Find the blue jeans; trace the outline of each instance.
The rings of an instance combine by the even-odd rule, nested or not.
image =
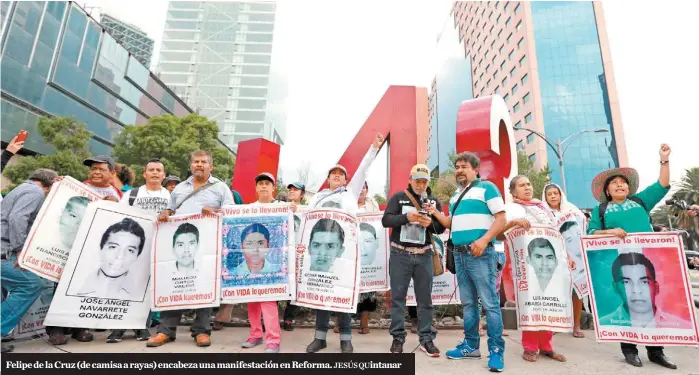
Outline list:
[[[329,328],[329,321],[331,312],[326,310],[316,310],[316,326],[315,339],[323,340],[327,340],[327,332]],[[335,313],[337,314],[341,341],[351,341],[352,337],[351,332],[351,317],[349,313]]]
[[[496,289],[496,283],[498,256],[493,247],[488,247],[480,257],[475,257],[469,252],[454,252],[459,293],[463,304],[464,333],[467,344],[472,348],[479,349],[480,341],[478,330],[480,318],[480,312],[478,308],[478,297],[480,297],[486,316],[488,340],[488,347],[491,352],[495,347],[504,352],[505,343],[502,337],[503,327],[498,291]]]
[[[6,336],[16,327],[20,320],[32,305],[41,295],[41,291],[45,288],[45,284],[42,278],[29,271],[13,267],[17,259],[16,254],[12,254],[9,259],[1,261],[0,276],[1,274],[1,286],[9,293],[6,299],[2,302],[1,309],[1,332],[2,336]]]

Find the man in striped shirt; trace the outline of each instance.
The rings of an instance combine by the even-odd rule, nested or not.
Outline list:
[[[430,212],[445,226],[450,228],[454,250],[454,255],[460,295],[463,304],[465,340],[454,349],[447,352],[447,357],[451,359],[479,359],[481,355],[479,350],[480,340],[478,329],[480,318],[478,303],[479,295],[486,311],[489,355],[488,368],[495,373],[504,370],[504,341],[502,337],[503,326],[498,294],[496,287],[496,275],[498,271],[498,258],[493,243],[496,236],[504,229],[506,222],[504,201],[496,186],[490,182],[480,180],[479,172],[480,160],[475,154],[466,152],[459,155],[455,162],[455,176],[459,187],[450,201],[450,218],[434,210]]]

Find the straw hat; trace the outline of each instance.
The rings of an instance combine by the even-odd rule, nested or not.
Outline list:
[[[613,169],[605,170],[597,175],[593,180],[591,186],[593,197],[601,203],[607,202],[607,196],[605,190],[606,183],[611,179],[618,176],[622,176],[628,181],[629,187],[629,196],[633,195],[638,191],[639,181],[639,176],[637,171],[632,168],[615,168]]]

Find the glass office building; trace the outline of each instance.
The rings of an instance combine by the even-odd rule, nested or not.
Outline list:
[[[432,150],[439,149],[439,155],[453,147],[453,141],[443,137],[454,137],[455,119],[443,114],[443,103],[439,98],[446,92],[453,92],[456,82],[464,82],[458,87],[462,92],[469,76],[474,98],[497,94],[503,98],[508,106],[515,131],[516,149],[526,154],[538,169],[548,165],[551,171],[550,180],[560,184],[563,178],[557,156],[547,143],[528,129],[538,132],[553,144],[578,134],[564,144],[565,181],[569,200],[582,208],[592,208],[596,203],[591,194],[590,184],[595,175],[605,169],[628,165],[622,125],[603,13],[602,4],[598,2],[460,2],[454,4],[449,23],[454,22],[458,40],[447,39],[454,50],[460,49],[464,59],[470,61],[458,70],[453,70],[445,65],[438,68],[429,102],[430,120],[438,123],[438,143],[432,133],[430,140],[430,166],[434,167]],[[465,97],[467,93],[457,93],[455,97]]]
[[[93,154],[110,154],[116,137],[125,125],[145,124],[150,117],[167,114],[188,115],[193,111],[108,33],[76,3],[61,1],[29,1],[25,2],[1,2],[3,25],[2,33],[1,78],[2,100],[1,105],[2,141],[8,142],[23,128],[31,133],[24,147],[29,151],[39,153],[52,153],[51,147],[39,136],[37,125],[39,118],[44,115],[71,116],[85,123],[93,136],[90,145]]]
[[[154,42],[144,31],[137,27],[122,21],[108,14],[101,14],[101,25],[135,57],[139,61],[146,67],[150,67],[151,60],[154,46]]]

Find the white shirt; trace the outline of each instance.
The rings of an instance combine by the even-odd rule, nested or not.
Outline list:
[[[112,196],[118,199],[120,198],[116,188],[110,185],[106,187],[97,187],[92,185],[86,182],[85,186],[86,186],[95,193],[103,197],[104,198],[110,196]]]
[[[145,185],[138,188],[137,194],[133,206],[149,213],[158,214],[165,210],[170,202],[171,194],[166,188],[162,187],[157,191],[149,191]],[[125,193],[120,201],[121,204],[128,205],[133,190]]]

